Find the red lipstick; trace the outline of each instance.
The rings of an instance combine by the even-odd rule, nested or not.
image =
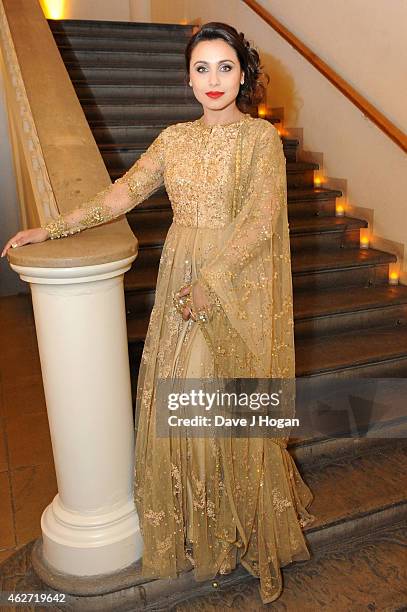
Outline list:
[[[206,92],[206,95],[212,98],[218,98],[223,95],[224,95],[224,92],[212,91],[208,91],[210,92]]]

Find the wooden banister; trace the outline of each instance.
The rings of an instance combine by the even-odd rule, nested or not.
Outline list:
[[[395,125],[372,104],[337,73],[325,62],[306,45],[291,32],[266,9],[254,0],[242,0],[248,6],[279,34],[319,71],[356,106],[367,117],[372,121],[405,152],[407,152],[407,135]]]
[[[12,104],[11,115],[21,142],[23,153],[22,159],[27,166],[34,195],[32,204],[38,211],[37,217],[41,220],[58,212],[65,214],[89,199],[111,183],[108,172],[38,0],[0,0],[0,45],[3,51],[5,74]],[[25,245],[17,249],[9,249],[7,256],[11,264],[22,266],[54,268],[79,267],[120,261],[137,253],[138,243],[124,216],[106,224],[95,227],[65,239]]]

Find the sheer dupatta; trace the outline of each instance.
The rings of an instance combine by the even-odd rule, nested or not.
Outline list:
[[[275,126],[262,121],[253,146],[243,146],[246,126],[242,125],[236,147],[234,196],[231,204],[232,221],[224,230],[225,241],[219,250],[197,273],[197,282],[202,283],[208,295],[212,313],[208,322],[198,322],[214,357],[215,375],[230,390],[226,379],[253,378],[279,379],[281,393],[278,417],[291,418],[295,415],[295,363],[291,263],[287,203],[286,163],[281,139]],[[294,560],[308,559],[309,555],[301,528],[315,519],[306,509],[312,500],[311,492],[302,480],[295,463],[287,449],[290,427],[285,428],[283,435],[272,435],[265,426],[260,436],[252,433],[247,426],[247,434],[235,436],[232,429],[219,437],[222,476],[227,492],[228,505],[219,512],[218,535],[226,544],[221,560],[223,569],[234,568],[237,560],[253,574],[260,577],[260,592],[264,604],[275,600],[282,589],[280,567]]]
[[[281,140],[277,130],[272,124],[261,122],[261,130],[252,149],[242,156],[242,142],[245,137],[245,124],[243,124],[238,138],[235,163],[235,187],[232,205],[232,221],[224,230],[225,241],[221,249],[198,271],[198,281],[203,284],[214,306],[211,321],[199,323],[214,355],[217,375],[225,377],[258,377],[289,378],[295,375],[292,298],[291,261],[287,209],[286,163]]]

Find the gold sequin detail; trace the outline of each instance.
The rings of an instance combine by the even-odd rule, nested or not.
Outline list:
[[[158,526],[161,522],[165,515],[164,511],[154,512],[154,511],[150,509],[144,513],[144,519],[149,520],[154,526]]]
[[[279,492],[277,488],[273,488],[272,491],[272,500],[274,508],[280,513],[284,511],[286,508],[291,507],[293,506],[292,501],[282,496]]]

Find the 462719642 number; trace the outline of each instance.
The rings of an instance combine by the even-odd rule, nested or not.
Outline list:
[[[0,594],[0,604],[4,606],[10,605],[11,606],[17,606],[27,604],[33,604],[51,605],[56,603],[61,604],[66,603],[66,593],[46,592],[31,592],[31,593],[7,591],[2,591]]]

